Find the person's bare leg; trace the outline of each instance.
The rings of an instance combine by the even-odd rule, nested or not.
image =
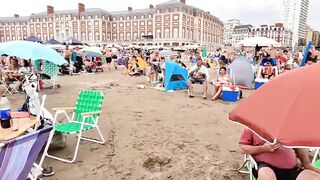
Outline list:
[[[222,92],[219,92],[221,88],[221,86],[219,85],[215,85],[215,92],[213,97],[212,100],[216,100],[220,94]]]
[[[206,99],[207,97],[207,81],[204,81],[203,84],[203,92],[204,90],[203,98]]]
[[[309,170],[303,170],[299,175],[297,178],[297,180],[319,180],[320,178],[320,174],[316,172]]]
[[[267,167],[263,167],[259,169],[258,172],[258,180],[277,180],[276,177],[275,173],[274,172],[271,168]]]
[[[189,97],[193,97],[193,85],[191,81],[189,79],[188,83],[189,93]]]

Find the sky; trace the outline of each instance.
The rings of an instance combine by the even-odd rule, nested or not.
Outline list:
[[[282,0],[186,0],[187,4],[194,6],[207,11],[219,18],[224,22],[230,19],[239,19],[245,24],[259,25],[262,24],[273,24],[276,22],[282,22]],[[46,11],[46,6],[50,5],[54,6],[55,10],[77,9],[78,2],[85,4],[86,8],[101,8],[109,11],[126,10],[129,5],[134,9],[148,8],[150,3],[151,4],[155,5],[169,0],[120,0],[116,1],[112,0],[8,0],[0,6],[0,16],[2,17],[13,16],[13,14],[18,14],[21,16],[26,16],[35,13]],[[320,23],[317,18],[320,15],[316,13],[320,6],[320,0],[310,0],[309,9],[308,25],[309,25],[314,29],[320,31]],[[6,0],[0,0],[1,2]]]

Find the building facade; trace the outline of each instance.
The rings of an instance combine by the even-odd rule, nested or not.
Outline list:
[[[277,23],[273,25],[262,25],[251,28],[251,37],[259,36],[264,37],[270,38],[275,40],[280,43],[282,47],[291,47],[293,34],[289,29],[285,28],[283,24],[281,23]]]
[[[228,20],[225,24],[224,22],[224,45],[228,46],[232,46],[232,38],[234,30],[235,27],[241,25],[240,20],[236,19],[230,19],[232,20]]]
[[[223,23],[216,17],[200,9],[187,5],[185,0],[172,0],[155,6],[151,5],[146,9],[139,9],[135,10],[131,7],[124,11],[109,12],[102,9],[96,8],[86,9],[84,4],[78,3],[78,9],[74,10],[55,11],[53,6],[47,6],[47,11],[26,17],[21,17],[18,15],[11,17],[0,18],[0,42],[23,39],[31,35],[35,35],[44,41],[46,41],[52,38],[62,41],[70,37],[73,37],[83,42],[90,44],[105,44],[109,43],[118,44],[162,45],[169,46],[180,46],[194,44],[209,46],[221,46],[223,43]]]
[[[292,47],[299,45],[298,44],[299,39],[306,39],[307,27],[308,10],[309,6],[309,0],[283,0],[283,9],[284,7],[283,13],[284,11],[283,18],[283,22],[285,22],[285,27],[292,31],[293,33]]]
[[[246,25],[235,26],[232,36],[232,45],[234,46],[239,42],[247,38],[259,36],[273,39],[281,44],[282,47],[291,47],[293,34],[289,29],[285,28],[283,24],[281,23],[277,23],[273,25],[262,25],[258,26]]]
[[[319,47],[320,45],[320,41],[319,37],[320,39],[320,35],[319,31],[315,31],[314,30],[313,35],[312,41],[315,46]]]
[[[240,26],[235,26],[233,31],[232,40],[232,44],[234,45],[242,40],[246,39],[247,38],[252,37],[251,32],[251,30],[253,26],[251,25],[238,25]]]

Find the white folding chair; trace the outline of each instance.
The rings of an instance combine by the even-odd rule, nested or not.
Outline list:
[[[252,171],[253,171],[253,167],[256,170],[258,170],[258,166],[256,162],[251,155],[245,154],[244,157],[244,162],[240,167],[239,169],[238,167],[238,172],[241,173],[245,174],[249,174],[250,180],[255,180],[255,178]]]

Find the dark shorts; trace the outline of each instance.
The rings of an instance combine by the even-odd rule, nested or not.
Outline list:
[[[112,58],[110,57],[106,57],[106,61],[108,65],[109,64],[112,62]]]
[[[190,78],[190,82],[193,84],[198,83],[198,84],[202,84],[207,80],[205,79],[198,79]]]
[[[258,173],[259,169],[264,168],[262,167],[267,167],[271,168],[274,172],[276,176],[277,179],[282,180],[296,180],[299,175],[299,174],[304,170],[297,167],[292,169],[280,169],[272,166],[266,163],[262,162],[256,164],[258,164],[258,171],[254,169],[253,170],[253,174],[257,179],[258,177]]]

